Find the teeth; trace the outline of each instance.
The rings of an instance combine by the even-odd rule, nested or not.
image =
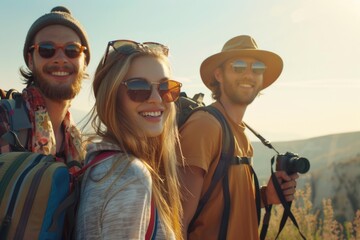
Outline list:
[[[145,117],[149,117],[147,116],[153,117],[157,117],[161,115],[161,112],[159,111],[155,111],[157,112],[142,112],[141,115]]]
[[[52,75],[59,76],[67,76],[71,74],[68,72],[52,72]]]
[[[249,84],[239,84],[243,87],[253,87]]]

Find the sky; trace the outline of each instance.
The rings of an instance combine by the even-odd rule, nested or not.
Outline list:
[[[360,0],[254,0],[250,1],[228,0],[216,1],[204,0],[102,0],[50,1],[46,0],[0,0],[0,88],[6,89],[13,88],[20,90],[24,87],[19,74],[19,68],[25,65],[22,52],[27,31],[36,19],[58,5],[66,6],[85,28],[89,37],[91,52],[91,60],[87,70],[91,79],[84,80],[81,92],[73,101],[71,109],[73,113],[88,112],[94,103],[91,89],[92,77],[109,40],[130,39],[138,42],[151,41],[159,42],[169,46],[173,78],[183,83],[183,89],[190,97],[199,92],[205,93],[205,103],[209,105],[212,101],[210,91],[203,85],[199,72],[200,65],[205,58],[220,51],[226,41],[238,35],[250,35],[255,39],[259,48],[277,53],[284,60],[284,69],[278,80],[261,94],[248,108],[243,120],[270,141],[282,141],[297,140],[345,132],[360,131]],[[82,115],[74,114],[75,121],[81,119]],[[250,139],[255,139],[249,132]]]

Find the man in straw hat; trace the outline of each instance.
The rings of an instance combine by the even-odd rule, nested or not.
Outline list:
[[[4,107],[0,105],[0,153],[4,152],[24,150],[46,154],[54,154],[59,161],[68,162],[75,160],[83,161],[84,153],[79,130],[75,127],[68,110],[71,104],[71,100],[78,94],[81,88],[82,79],[88,76],[85,71],[90,59],[90,49],[86,32],[80,22],[74,18],[68,9],[60,6],[52,9],[50,13],[45,14],[37,19],[31,26],[27,34],[23,50],[24,61],[27,67],[20,70],[27,86],[23,91],[20,98],[25,110],[20,112],[21,116],[17,116],[17,121],[21,127],[15,128],[10,120],[11,114]],[[20,123],[20,119],[25,121]]]
[[[201,77],[204,83],[212,92],[212,96],[216,101],[212,105],[222,113],[230,126],[234,136],[235,144],[234,155],[245,161],[232,162],[228,170],[228,185],[223,185],[221,181],[217,184],[204,207],[196,219],[193,219],[200,200],[209,186],[219,160],[222,147],[222,129],[219,121],[208,112],[200,111],[195,112],[180,129],[181,141],[181,146],[185,160],[184,166],[180,168],[181,182],[184,196],[183,205],[184,213],[183,222],[185,239],[259,239],[258,228],[258,214],[260,207],[280,203],[271,180],[267,186],[262,186],[260,191],[256,189],[256,183],[251,161],[253,154],[253,149],[244,132],[245,126],[242,120],[247,107],[261,91],[273,83],[279,76],[283,67],[282,59],[275,53],[259,49],[253,37],[241,35],[233,38],[226,42],[221,52],[213,55],[204,60],[200,68]],[[295,191],[296,181],[298,174],[288,176],[285,172],[281,171],[276,174],[287,201],[293,200]],[[230,211],[227,217],[223,217],[225,193],[224,188],[228,188]],[[256,204],[256,196],[258,196],[258,204]]]

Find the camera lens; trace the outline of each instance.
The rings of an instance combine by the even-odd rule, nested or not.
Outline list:
[[[304,173],[308,172],[308,171],[310,168],[310,163],[308,159],[301,157],[299,158],[295,161],[294,162],[296,166],[295,169],[296,167],[297,172],[304,174]]]

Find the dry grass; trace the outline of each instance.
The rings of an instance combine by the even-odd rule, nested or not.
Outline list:
[[[322,239],[331,240],[341,240],[345,239],[352,240],[360,240],[360,209],[358,209],[352,222],[346,222],[342,224],[335,220],[332,204],[330,199],[324,199],[322,203],[322,211],[313,212],[312,202],[310,201],[311,189],[309,185],[307,185],[304,190],[298,190],[296,194],[296,201],[293,202],[291,209],[298,223],[300,229],[304,236],[309,240],[324,240]],[[282,206],[274,206],[272,210],[270,223],[266,239],[272,240],[276,238],[283,212]],[[288,219],[285,226],[278,239],[302,239],[297,229],[290,219]]]

